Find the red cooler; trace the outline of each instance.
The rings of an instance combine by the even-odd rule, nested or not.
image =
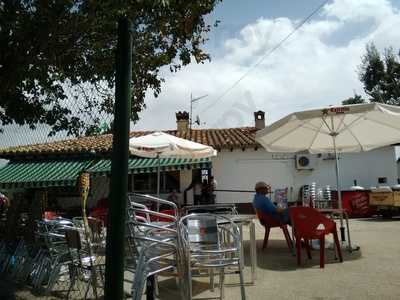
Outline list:
[[[368,195],[369,191],[365,190],[358,191],[360,190],[353,191],[352,189],[347,191],[342,191],[342,206],[347,212],[349,217],[361,218],[366,217],[371,217],[377,211],[369,206],[369,199]],[[332,191],[332,198],[336,204],[333,206],[337,207],[337,191]]]

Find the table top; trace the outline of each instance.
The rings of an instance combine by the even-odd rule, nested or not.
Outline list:
[[[323,208],[319,209],[316,209],[320,212],[326,214],[342,214],[347,215],[347,211],[343,208],[342,209],[338,208]]]
[[[224,214],[220,216],[222,216],[229,219],[235,223],[247,223],[252,221],[257,216],[253,215],[238,215]],[[218,223],[222,224],[228,222],[221,219],[220,220],[219,218]]]

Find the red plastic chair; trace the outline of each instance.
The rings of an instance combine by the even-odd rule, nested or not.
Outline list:
[[[277,228],[277,227],[281,228],[284,234],[289,250],[292,252],[293,248],[293,243],[288,230],[287,225],[262,212],[256,209],[256,213],[258,218],[260,222],[265,228],[265,232],[263,246],[262,248],[265,249],[267,246],[270,232],[271,228]]]
[[[335,244],[340,261],[341,263],[343,260],[335,222],[313,208],[307,207],[291,207],[289,210],[289,214],[292,221],[292,225],[294,229],[294,234],[296,241],[297,263],[301,266],[301,239],[303,239],[306,246],[308,256],[311,260],[311,255],[309,243],[310,240],[316,239],[320,241],[320,268],[324,268],[325,256],[325,235],[329,234],[333,234]]]
[[[108,208],[100,207],[96,207],[98,208],[94,208],[90,214],[90,217],[96,218],[101,220],[105,226],[107,224]]]
[[[53,220],[57,218],[58,216],[56,212],[52,211],[45,211],[44,214],[44,218],[48,220]]]
[[[154,218],[154,221],[165,222],[173,222],[173,218],[167,217],[158,216]],[[160,213],[171,216],[175,216],[176,212],[175,210],[171,209],[167,210],[164,210],[160,211]]]

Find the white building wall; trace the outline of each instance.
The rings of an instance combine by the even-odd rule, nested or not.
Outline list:
[[[178,194],[178,198],[182,206],[184,203],[184,190],[191,184],[192,180],[192,170],[181,170],[180,173],[180,193]],[[187,193],[187,204],[193,204],[193,190],[189,190]]]
[[[218,182],[218,190],[247,190],[252,192],[244,193],[217,192],[217,202],[251,202],[255,182],[262,180],[270,183],[273,189],[286,187],[293,188],[291,200],[297,198],[299,188],[303,185],[315,182],[319,185],[329,185],[336,190],[335,167],[335,161],[327,158],[326,154],[317,159],[315,170],[295,170],[295,154],[275,154],[269,153],[262,149],[257,150],[247,149],[245,151],[239,150],[219,152],[217,157],[213,159],[213,172]],[[389,186],[395,184],[398,176],[394,147],[385,147],[368,152],[340,155],[340,183],[343,191],[353,185],[353,180],[357,180],[357,184],[367,188],[377,185],[378,177],[387,177]]]
[[[398,160],[397,163],[397,177],[400,178],[400,163]]]

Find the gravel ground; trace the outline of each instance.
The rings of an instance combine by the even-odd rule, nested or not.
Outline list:
[[[371,219],[359,219],[351,220],[351,231],[353,243],[360,246],[360,250],[352,253],[344,251],[344,263],[336,261],[332,250],[326,250],[326,262],[325,269],[319,269],[319,251],[313,251],[313,260],[308,260],[303,250],[303,263],[302,267],[297,267],[296,260],[289,252],[280,229],[272,229],[267,250],[261,250],[264,229],[257,223],[257,280],[255,285],[246,286],[247,299],[313,299],[317,300],[324,299],[400,299],[400,217],[391,220]],[[0,280],[0,299],[39,299],[26,290],[22,290],[8,281]],[[168,278],[160,278],[160,299],[179,299],[179,294],[174,279]],[[194,284],[194,296],[202,298],[216,297],[220,294],[217,287],[214,292],[209,292],[207,282],[197,280]],[[228,286],[238,281],[236,276],[226,276],[225,299],[231,300],[240,299],[239,287]],[[250,280],[249,268],[246,268],[245,280]],[[246,242],[246,250],[250,246]],[[248,258],[245,265],[249,265]]]

